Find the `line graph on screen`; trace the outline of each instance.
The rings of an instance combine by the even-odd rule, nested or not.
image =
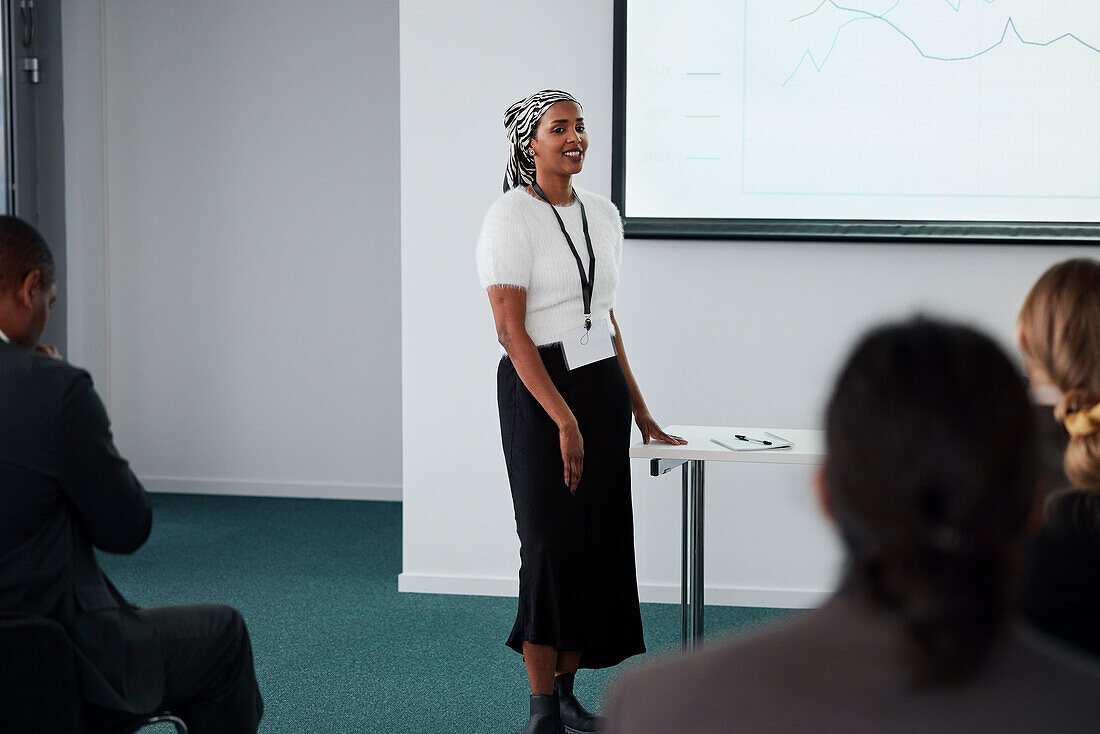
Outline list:
[[[884,23],[909,42],[920,56],[930,61],[953,62],[973,60],[990,52],[1002,45],[1009,37],[1010,31],[1021,44],[1040,47],[1047,47],[1064,41],[1075,42],[1100,55],[1100,48],[1071,32],[1067,32],[1046,41],[1029,40],[1022,35],[1011,15],[1006,21],[1000,37],[993,44],[974,52],[951,56],[938,56],[924,51],[919,41],[888,18],[889,13],[902,4],[899,0],[880,14],[864,9],[843,6],[832,0],[823,0],[814,10],[791,19],[792,23],[812,17],[828,4],[842,12],[847,12],[857,15],[838,27],[828,50],[820,62],[815,57],[812,49],[806,48],[795,68],[781,86],[786,86],[808,60],[819,74],[835,50],[845,29],[858,22],[877,21]],[[955,13],[960,12],[963,0],[953,3],[949,0],[943,0]],[[988,5],[997,0],[980,0]]]
[[[1096,85],[1100,83],[1100,18],[1085,2],[1014,3],[1009,0],[890,0],[878,3],[823,0],[813,7],[799,1],[755,2],[746,2],[742,178],[743,193],[764,196],[812,195],[836,198],[932,197],[942,199],[1087,199],[1100,197],[1100,143],[1082,122],[1095,116]],[[991,204],[989,218],[1003,217],[1003,209]],[[1073,12],[1050,13],[1053,6]]]

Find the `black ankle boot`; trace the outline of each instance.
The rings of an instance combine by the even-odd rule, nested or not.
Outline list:
[[[531,694],[530,699],[530,717],[528,725],[521,734],[563,734],[562,723],[560,718],[557,692],[551,695],[543,694]]]
[[[573,694],[574,679],[575,673],[559,675],[555,679],[555,694],[558,698],[560,715],[566,734],[590,734],[602,731],[604,727],[604,721],[601,717],[595,716],[584,709]]]

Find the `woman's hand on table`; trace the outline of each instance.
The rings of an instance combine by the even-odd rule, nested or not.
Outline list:
[[[564,483],[571,493],[575,494],[579,485],[583,468],[583,462],[584,452],[583,441],[578,424],[574,421],[569,424],[559,428],[559,438],[564,470]]]
[[[683,438],[665,433],[660,426],[647,410],[635,414],[636,422],[641,432],[643,443],[648,444],[650,439],[674,445],[686,445],[688,442]]]

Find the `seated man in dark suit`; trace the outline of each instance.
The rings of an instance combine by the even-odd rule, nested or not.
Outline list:
[[[1058,732],[1062,734],[1100,732],[1100,670],[1090,660],[1016,625],[1016,590],[1023,546],[1040,521],[1033,418],[1022,377],[993,341],[969,328],[920,319],[876,330],[863,340],[842,371],[826,414],[827,458],[817,487],[820,504],[836,525],[847,550],[847,572],[840,590],[820,608],[770,628],[705,647],[701,652],[629,672],[610,697],[609,734],[756,732]]]
[[[115,553],[132,553],[144,543],[151,530],[151,507],[146,493],[113,444],[106,413],[87,372],[63,362],[55,350],[38,344],[56,293],[54,260],[40,234],[20,219],[0,215],[0,614],[51,617],[67,630],[75,646],[89,732],[127,731],[137,718],[168,708],[185,720],[194,734],[255,732],[262,712],[248,633],[240,613],[228,606],[196,605],[138,610],[127,603],[99,569],[92,547]]]

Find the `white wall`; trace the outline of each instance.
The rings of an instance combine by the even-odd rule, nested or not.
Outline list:
[[[552,6],[496,0],[472,4],[401,0],[402,263],[404,550],[403,590],[515,594],[518,549],[495,408],[496,347],[488,303],[476,280],[473,249],[483,213],[499,192],[506,152],[501,118],[506,105],[540,87],[571,89],[583,103],[592,145],[579,185],[609,195],[612,62],[612,4],[565,0]],[[1029,285],[1047,265],[1080,252],[1100,257],[1100,248],[719,242],[627,241],[616,313],[635,372],[654,415],[664,423],[727,424],[817,427],[834,371],[857,335],[872,323],[920,310],[974,321],[1009,344],[1015,312]],[[707,472],[707,602],[804,606],[832,587],[839,552],[831,533],[817,515],[809,496],[810,469],[792,467],[710,465]],[[637,548],[643,600],[677,601],[679,576],[679,476],[650,479],[639,461],[633,475]]]
[[[108,308],[106,221],[107,191],[106,187],[104,122],[105,104],[102,9],[101,4],[82,0],[62,0],[63,103],[67,249],[66,297],[69,359],[89,370],[103,399],[110,403],[109,332],[107,325]]]
[[[65,8],[66,138],[71,263],[69,277],[73,361],[89,365],[99,385],[108,384],[117,443],[150,489],[191,492],[399,499],[401,476],[397,15],[395,0],[140,2],[136,0],[68,1]]]

